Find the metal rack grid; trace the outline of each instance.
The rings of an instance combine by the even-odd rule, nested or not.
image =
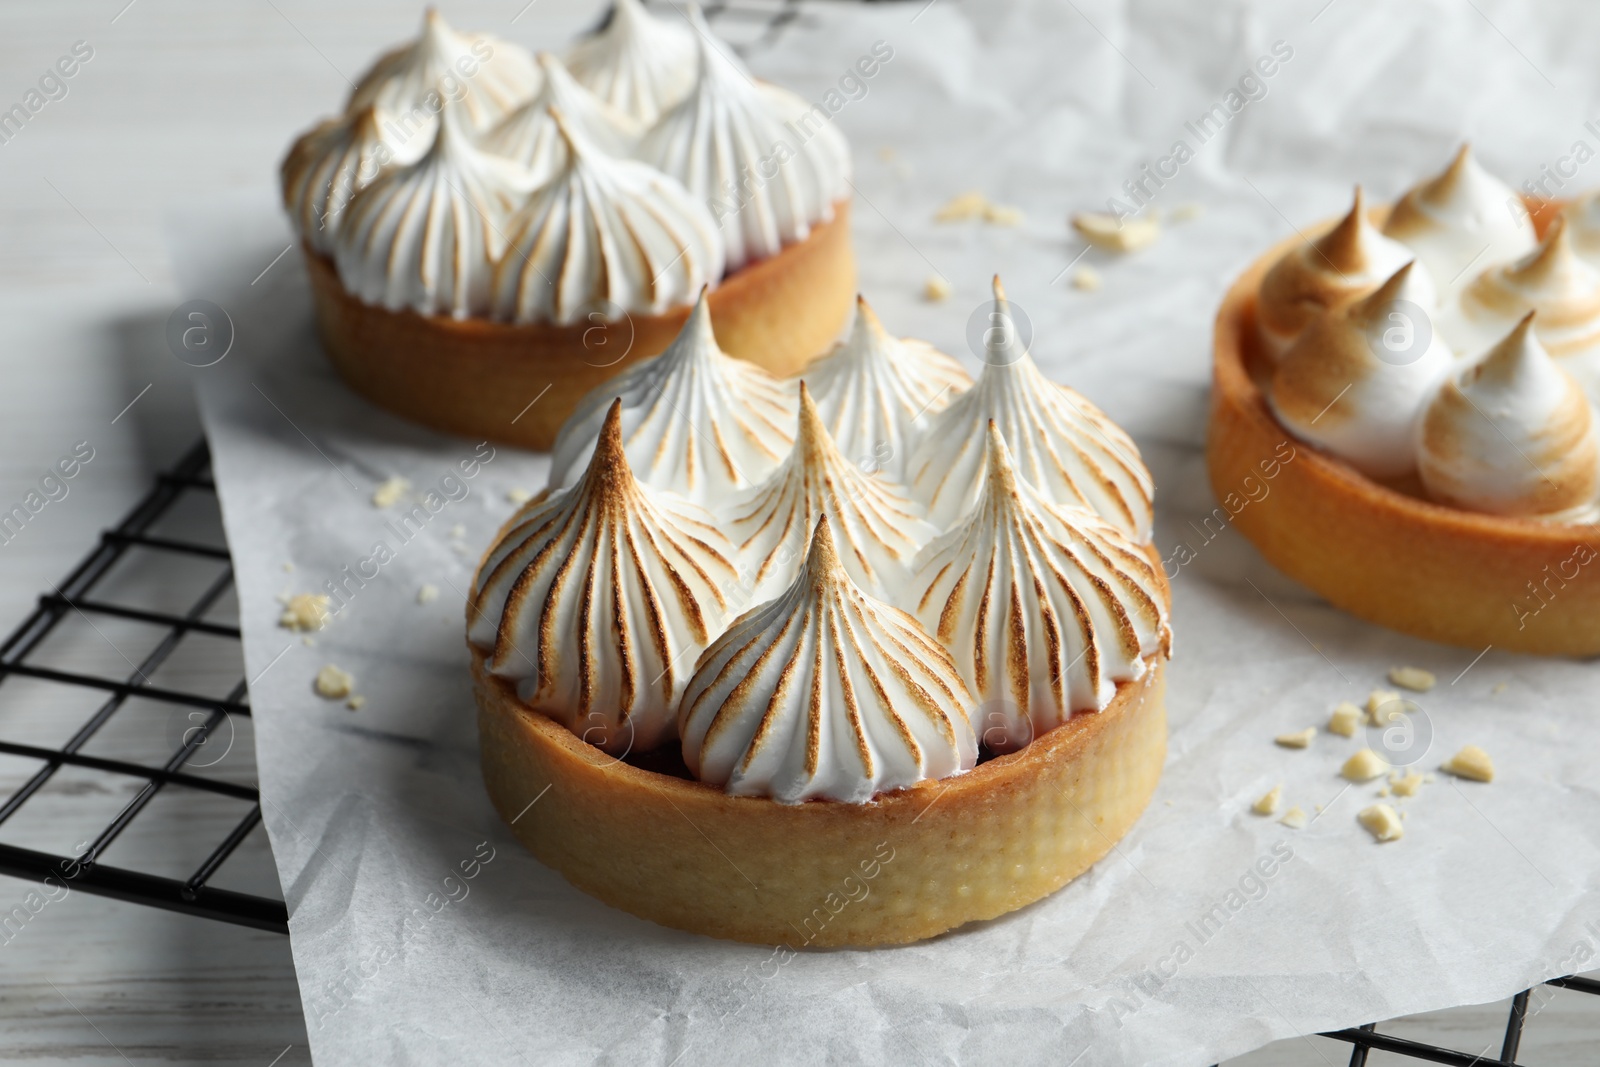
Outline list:
[[[212,509],[218,509],[205,441],[195,444],[149,491],[116,527],[103,532],[96,546],[68,576],[39,598],[37,607],[0,646],[0,702],[6,699],[6,682],[20,678],[105,696],[65,742],[51,748],[0,737],[0,754],[40,762],[38,768],[0,804],[1,828],[66,766],[113,777],[119,783],[143,780],[136,793],[75,855],[64,855],[0,842],[0,873],[42,882],[49,879],[77,890],[286,934],[289,928],[283,900],[210,885],[218,870],[262,820],[257,787],[195,773],[185,767],[229,716],[249,717],[245,678],[241,677],[224,698],[152,684],[150,680],[189,634],[202,634],[232,642],[242,676],[240,629],[203,618],[234,585],[227,549],[151,534],[151,530],[187,495],[202,495]],[[249,803],[249,808],[185,879],[166,877],[104,863],[103,854],[169,785]],[[219,561],[220,570],[186,612],[176,614],[95,599],[96,587],[136,547],[152,552]],[[96,619],[127,620],[166,630],[158,643],[126,675],[115,676],[60,669],[34,661],[41,647],[66,619],[76,616],[98,630]],[[157,766],[91,755],[84,748],[134,698],[183,711],[186,723],[170,755]]]

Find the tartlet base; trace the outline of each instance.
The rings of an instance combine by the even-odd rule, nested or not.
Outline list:
[[[517,700],[511,683],[486,673],[482,652],[472,650],[484,782],[496,808],[526,848],[578,888],[615,907],[666,926],[721,938],[790,948],[888,945],[922,940],[973,921],[1001,916],[1054,892],[1105,855],[1138,819],[1157,786],[1165,758],[1164,661],[1155,660],[1143,680],[1122,685],[1106,710],[1076,715],[1018,752],[990,760],[955,778],[925,781],[862,805],[824,801],[788,806],[766,798],[732,797],[714,787],[618,762]]]
[[[331,258],[303,244],[320,338],[340,376],[358,393],[395,414],[445,432],[540,450],[547,450],[581,397],[630,365],[661,352],[678,333],[692,308],[687,305],[656,316],[634,314],[614,323],[516,324],[396,311],[360,301],[342,286]],[[733,273],[708,295],[717,342],[727,353],[750,360],[778,376],[795,375],[836,339],[851,312],[857,288],[849,225],[850,201],[836,202],[833,217],[776,255]]]
[[[1470,512],[1439,505],[1371,480],[1338,459],[1294,437],[1277,422],[1252,371],[1263,357],[1256,343],[1256,294],[1266,269],[1301,238],[1294,236],[1268,251],[1231,285],[1215,322],[1213,384],[1207,443],[1209,478],[1217,499],[1252,497],[1230,520],[1274,566],[1341,608],[1363,619],[1412,635],[1480,651],[1487,646],[1538,654],[1587,655],[1600,654],[1600,524],[1551,524]],[[1271,461],[1284,442],[1292,445],[1296,456],[1268,480],[1259,464]],[[1265,483],[1269,492],[1257,499],[1251,487]]]

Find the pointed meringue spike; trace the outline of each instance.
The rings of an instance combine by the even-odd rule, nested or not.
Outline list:
[[[1374,291],[1350,307],[1350,318],[1357,322],[1367,323],[1384,315],[1389,305],[1400,298],[1417,261],[1413,259],[1405,263],[1387,279]]]
[[[814,583],[829,582],[847,578],[842,567],[827,515],[823,513],[818,519],[813,531],[807,551],[807,570]]]
[[[1009,448],[994,419],[989,419],[987,425],[987,437],[985,462],[986,480],[1001,494],[1009,496],[1015,494],[1017,488],[1014,462]]]
[[[1363,189],[1357,184],[1354,193],[1352,208],[1334,228],[1315,242],[1317,250],[1340,272],[1361,270],[1364,265],[1363,236],[1366,225]]]
[[[810,456],[813,451],[823,446],[825,442],[831,442],[831,436],[816,406],[806,382],[802,380],[799,386],[799,402],[796,447],[802,449],[802,455]]]
[[[1550,359],[1532,328],[1536,312],[1530,310],[1510,331],[1485,354],[1472,371],[1472,380],[1479,382],[1507,382],[1515,377],[1519,366],[1526,360]]]
[[[1575,258],[1567,223],[1567,216],[1563,213],[1556,216],[1540,243],[1531,254],[1506,268],[1506,276],[1519,279],[1524,285],[1534,285],[1546,280],[1554,280],[1560,276],[1561,272],[1573,264]]]
[[[996,302],[1005,302],[1007,298],[1000,276],[997,272],[992,279],[992,289],[994,298]]]
[[[863,340],[870,338],[877,340],[885,339],[887,335],[881,321],[863,296],[859,294],[856,299],[857,314],[853,330],[856,340]]]

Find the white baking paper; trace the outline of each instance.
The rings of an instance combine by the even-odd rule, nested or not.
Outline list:
[[[1212,314],[1229,279],[1271,242],[1346,207],[1352,181],[1390,197],[1471,135],[1488,165],[1514,182],[1573,171],[1567,192],[1600,179],[1600,165],[1568,162],[1600,82],[1589,48],[1600,11],[1573,3],[1540,17],[1500,4],[1088,2],[808,5],[772,46],[752,51],[753,69],[836,109],[856,152],[855,230],[863,288],[891,329],[928,338],[972,363],[967,326],[997,269],[1028,318],[1039,363],[1101,404],[1135,436],[1158,481],[1156,542],[1176,567],[1170,759],[1154,804],[1112,855],[1057,895],[1008,917],[902,949],[781,953],[664,930],[591,900],[525,854],[493,813],[480,783],[461,612],[473,562],[521,489],[541,488],[545,458],[427,433],[377,411],[341,387],[316,345],[297,251],[249,283],[290,240],[271,193],[188,217],[177,251],[194,294],[225,306],[238,333],[228,358],[198,374],[239,584],[265,816],[291,913],[292,942],[313,1050],[319,1064],[992,1062],[1056,1064],[1205,1064],[1284,1037],[1506,995],[1552,975],[1591,968],[1600,934],[1600,666],[1435,646],[1356,622],[1274,572],[1239,535],[1215,522],[1202,459]],[[1401,663],[1436,671],[1438,687],[1415,698],[1431,736],[1424,772],[1468,742],[1490,751],[1500,774],[1491,786],[1440,776],[1407,801],[1404,840],[1379,846],[1354,820],[1380,784],[1347,786],[1336,770],[1364,741],[1321,734],[1305,752],[1275,747],[1273,735],[1324,722],[1335,701],[1362,698]],[[1142,184],[1168,225],[1158,245],[1126,259],[1081,250],[1065,215],[1129,197],[1124,181]],[[277,625],[278,598],[363,569],[379,540],[396,549],[310,647]],[[391,475],[453,499],[402,545],[370,496]],[[971,188],[1025,213],[1017,227],[931,221],[940,202]],[[327,662],[351,671],[366,704],[356,712],[312,694],[312,675]],[[1285,801],[1318,816],[1300,832],[1250,812],[1251,802],[1281,782]],[[529,45],[548,45],[536,6],[513,29]],[[893,55],[868,78],[856,66],[880,41]],[[955,290],[941,305],[919,300],[933,273]],[[1085,265],[1104,279],[1095,293],[1070,287]]]

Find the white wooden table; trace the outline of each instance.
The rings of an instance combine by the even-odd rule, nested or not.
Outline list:
[[[10,108],[80,40],[93,55],[23,127],[0,145],[0,381],[0,512],[23,499],[48,469],[84,440],[95,456],[64,498],[50,503],[0,551],[0,628],[7,628],[143,493],[153,473],[200,435],[185,368],[167,351],[162,326],[180,297],[165,248],[165,223],[189,201],[270,183],[289,137],[339,100],[376,50],[411,33],[417,5],[266,0],[207,4],[192,0],[105,0],[35,4],[11,0],[0,15],[0,109]],[[72,893],[0,947],[0,1060],[79,1064],[228,1062],[293,1065],[310,1059],[287,938]],[[1600,1007],[1575,994],[1558,994],[1530,1027],[1521,1060],[1541,1064],[1592,1063],[1600,1040]],[[523,40],[560,40],[593,15],[595,4],[542,0],[534,10],[507,2],[449,4],[451,19]],[[1423,1016],[1388,1029],[1405,1036],[1498,1053],[1504,1005]],[[1344,1062],[1342,1046],[1289,1040],[1235,1062],[1252,1065]],[[26,833],[70,835],[45,796]],[[0,877],[0,912],[21,900],[29,885]],[[149,832],[143,845],[183,852],[183,835]],[[237,672],[238,666],[189,661],[175,668],[196,675]],[[42,705],[24,713],[46,727],[57,709]],[[260,854],[246,861],[264,875],[271,869]],[[86,779],[61,791],[104,789]],[[0,766],[0,787],[14,778]]]

